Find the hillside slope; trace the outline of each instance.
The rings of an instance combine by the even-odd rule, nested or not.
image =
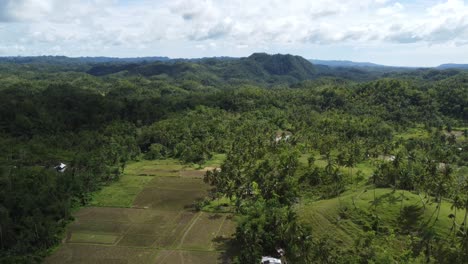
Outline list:
[[[263,53],[255,53],[248,57],[239,59],[226,60],[212,59],[207,59],[196,61],[181,61],[142,63],[138,64],[134,63],[128,64],[102,64],[92,67],[87,73],[96,76],[102,76],[122,72],[126,72],[131,75],[136,75],[151,76],[164,74],[174,78],[186,75],[189,77],[194,75],[205,78],[228,80],[240,79],[258,82],[268,82],[281,81],[290,83],[315,78],[315,68],[310,62],[303,58],[298,56],[275,54],[277,55],[270,55]]]
[[[451,208],[451,203],[443,202],[440,211],[438,220],[436,220],[436,204],[430,201],[426,203],[426,208],[423,207],[420,197],[412,192],[388,189],[375,189],[375,201],[373,188],[347,192],[342,197],[313,202],[305,200],[297,208],[301,220],[312,227],[312,235],[319,239],[329,239],[343,251],[351,251],[356,244],[370,233],[379,235],[374,238],[376,244],[388,245],[384,248],[393,256],[398,256],[405,244],[409,243],[408,239],[414,235],[425,233],[433,233],[433,238],[445,239],[452,234],[453,217],[455,213]],[[457,211],[457,223],[463,222],[464,211]]]

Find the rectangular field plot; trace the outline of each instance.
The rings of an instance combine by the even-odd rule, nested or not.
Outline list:
[[[63,244],[54,254],[46,259],[44,263],[51,264],[100,264],[104,263],[109,264],[141,264],[158,263],[156,260],[157,252],[155,249],[109,246],[90,245],[82,244]]]
[[[115,182],[108,186],[103,187],[102,189],[92,195],[92,199],[90,203],[91,206],[101,206],[124,207],[131,207],[133,201],[136,196],[143,188],[149,182],[153,179],[153,177],[143,176],[123,175],[119,181]]]
[[[158,238],[157,236],[147,235],[143,235],[127,234],[119,241],[118,245],[120,246],[141,247],[149,247],[153,246],[156,242]]]
[[[192,251],[174,250],[163,250],[159,252],[159,253],[155,263],[160,264],[179,264],[183,263],[188,264],[209,264],[222,263],[221,258],[221,253],[217,252]]]
[[[197,200],[203,199],[206,195],[207,192],[203,190],[181,190],[171,189],[149,188],[145,188],[136,198],[133,204],[134,207],[139,208],[148,208],[162,210],[171,210],[178,211],[192,208]]]
[[[104,233],[119,234],[124,232],[129,229],[131,224],[126,222],[104,221],[98,219],[92,220],[87,220],[83,221],[79,219],[69,225],[68,230],[73,233],[78,232],[96,233],[94,232]]]
[[[130,228],[124,235],[117,245],[122,246],[130,246],[134,247],[145,246],[158,247],[156,248],[170,247],[173,245],[191,220],[195,214],[188,212],[184,212],[177,215],[176,217],[164,222],[156,223],[149,223],[145,224],[141,223],[133,224]]]
[[[79,224],[87,222],[110,222],[126,224],[139,223],[154,223],[161,224],[168,221],[172,221],[180,212],[171,211],[165,212],[154,210],[148,210],[133,208],[122,208],[100,207],[90,207],[86,208],[83,208],[73,215],[76,219],[75,223]]]
[[[181,240],[180,244],[180,248],[186,249],[203,250],[211,250],[221,246],[216,244],[225,242],[224,239],[220,239],[221,235],[225,235],[223,234],[231,232],[227,230],[223,230],[223,226],[225,229],[225,222],[231,220],[226,220],[227,214],[211,214],[201,213],[194,223]]]
[[[202,179],[196,178],[172,177],[154,177],[151,181],[146,184],[145,188],[158,188],[162,189],[181,190],[195,190],[202,191],[207,189],[210,187],[204,183]]]
[[[97,234],[87,233],[73,232],[71,235],[70,239],[68,239],[68,242],[77,243],[108,244],[114,244],[119,237],[120,236],[108,234]]]
[[[120,246],[145,247],[153,246],[160,247],[167,247],[172,246],[195,214],[191,212],[177,211],[163,211],[121,208],[84,208],[75,215],[76,221],[71,224],[68,229],[68,238],[67,242],[76,243],[95,243],[112,244],[116,243]]]
[[[228,246],[227,243],[229,243],[234,237],[236,226],[235,222],[234,221],[230,215],[228,215],[223,223],[223,224],[217,235],[212,241],[212,248],[213,248],[218,251],[222,250],[226,250]]]
[[[206,171],[202,170],[184,170],[180,171],[180,176],[186,178],[203,178],[206,173]]]
[[[152,160],[154,161],[145,160],[133,163],[128,164],[125,170],[125,174],[137,175],[142,174],[156,174],[157,171],[177,171],[183,169],[185,166],[180,163],[179,161],[175,160],[167,159],[169,160]]]

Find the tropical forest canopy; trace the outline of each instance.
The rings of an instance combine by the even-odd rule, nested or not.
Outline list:
[[[206,201],[227,197],[238,216],[236,236],[237,253],[233,261],[240,263],[257,263],[260,256],[273,254],[278,246],[284,248],[290,263],[461,263],[468,262],[467,208],[468,201],[468,71],[453,69],[418,69],[367,67],[333,67],[312,64],[300,56],[257,54],[244,58],[208,58],[196,60],[171,60],[167,58],[148,60],[121,60],[105,58],[73,59],[62,57],[2,58],[0,65],[0,263],[37,263],[57,244],[74,208],[88,204],[92,192],[119,179],[127,164],[135,160],[173,158],[189,163],[201,164],[216,154],[226,154],[226,159],[219,170],[207,173],[204,180],[213,187]],[[309,221],[315,204],[336,212],[337,222],[352,226],[346,239],[327,236]],[[386,203],[376,203],[375,195],[386,191],[398,201],[394,215],[384,214]],[[373,193],[373,205],[370,209],[355,202],[356,197]],[[70,167],[63,173],[57,172],[53,167],[62,162]],[[407,208],[403,203],[404,199],[416,201],[417,207]],[[449,223],[447,229],[440,223]]]

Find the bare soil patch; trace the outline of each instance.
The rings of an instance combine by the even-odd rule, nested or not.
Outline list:
[[[134,202],[134,207],[141,208],[149,208],[161,210],[169,210],[178,211],[186,209],[193,208],[194,204],[197,200],[201,200],[206,195],[206,191],[194,190],[178,190],[168,189],[150,188],[146,188],[138,195]]]
[[[106,246],[79,244],[63,244],[54,254],[46,259],[44,263],[51,264],[84,264],[82,263],[91,264],[100,264],[104,263],[117,264],[136,264],[157,263],[156,260],[157,251],[154,249]]]
[[[192,264],[201,264],[220,263],[219,261],[220,257],[220,253],[216,252],[193,251],[171,250],[164,250],[159,253],[155,263],[162,264],[173,264],[177,263]]]
[[[85,243],[106,244],[113,244],[119,239],[119,235],[107,234],[85,233],[77,232],[73,232],[68,240],[68,242],[79,243]]]
[[[183,170],[185,171],[180,171],[180,175],[181,177],[196,178],[203,178],[206,172],[206,170]]]

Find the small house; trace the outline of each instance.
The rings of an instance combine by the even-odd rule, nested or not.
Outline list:
[[[281,141],[287,141],[291,139],[292,133],[288,131],[279,131],[277,132],[276,132],[274,141],[276,142],[274,143],[279,143]]]
[[[62,173],[66,170],[67,166],[66,164],[62,163],[61,163],[53,168],[57,169],[55,170]]]
[[[275,258],[267,256],[263,256],[261,260],[261,264],[280,264],[282,263],[280,259]]]

